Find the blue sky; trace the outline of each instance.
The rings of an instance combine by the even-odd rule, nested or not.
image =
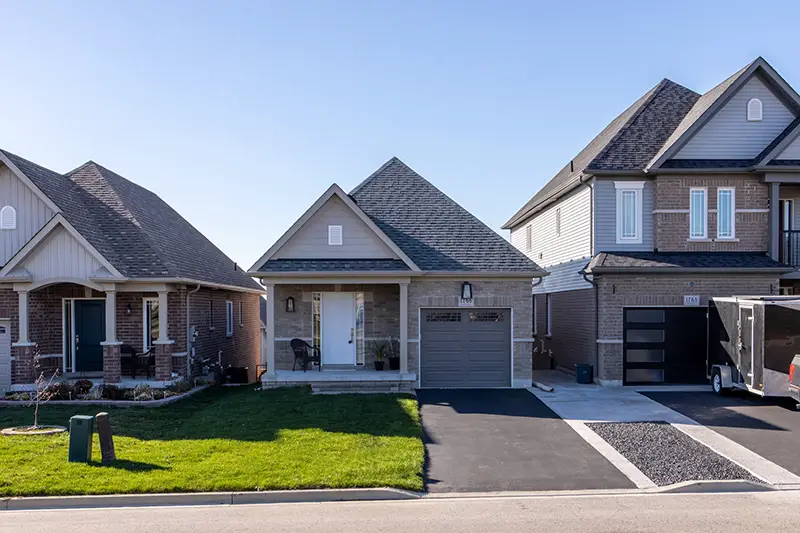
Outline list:
[[[0,0],[3,24],[0,39],[1,147],[55,170],[67,172],[90,158],[159,194],[237,262],[248,268],[333,181],[348,190],[395,154],[495,230],[615,116],[665,76],[702,93],[761,54],[793,85],[800,86],[795,22],[800,18],[800,3],[740,2],[576,2],[407,0],[211,2],[187,1],[41,2]]]

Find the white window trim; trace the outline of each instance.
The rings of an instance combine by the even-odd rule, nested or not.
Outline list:
[[[747,121],[763,121],[763,103],[760,99],[756,98],[751,98],[747,103]],[[756,106],[757,104],[759,113],[757,115],[752,109],[751,111],[751,106]]]
[[[0,211],[0,229],[5,230],[12,230],[16,229],[17,225],[17,217],[16,210],[13,206],[9,205],[5,205]],[[11,219],[10,224],[6,225],[5,222],[6,213],[10,213]]]
[[[525,235],[526,251],[531,253],[533,246],[532,229],[532,225],[528,224],[525,228]]]
[[[328,245],[333,246],[341,246],[343,243],[343,229],[341,225],[328,225]],[[334,234],[338,229],[338,242],[333,238]]]
[[[736,240],[736,222],[735,218],[736,214],[736,196],[735,187],[719,187],[717,190],[717,240]],[[721,231],[720,222],[721,219],[720,214],[720,205],[719,200],[722,191],[731,191],[731,211],[730,215],[731,223],[731,235],[725,236],[720,235],[720,229]]]
[[[690,198],[689,205],[689,240],[708,240],[708,187],[691,187],[689,193]],[[703,232],[702,236],[698,235],[692,235],[692,194],[697,191],[701,191],[704,193],[703,210]]]
[[[241,300],[238,302],[239,320],[239,326],[243,328],[244,323],[243,316],[243,303]]]
[[[616,244],[641,244],[643,240],[643,197],[644,181],[614,181],[616,192]],[[635,193],[637,214],[636,212],[636,235],[633,237],[623,237],[622,231],[624,215],[622,207],[622,199],[624,191],[632,191]]]
[[[226,302],[226,336],[230,338],[233,334],[233,302],[228,300]]]
[[[562,224],[561,215],[561,210],[560,208],[556,208],[555,213],[555,232],[557,237],[560,237],[562,233],[562,229],[561,224]]]
[[[552,334],[552,313],[551,298],[551,294],[547,293],[546,296],[546,336],[551,338]]]
[[[153,346],[149,346],[149,340],[150,332],[148,326],[148,303],[159,303],[158,297],[143,297],[143,302],[143,352],[145,352]]]

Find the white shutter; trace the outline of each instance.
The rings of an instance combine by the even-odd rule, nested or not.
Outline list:
[[[329,245],[342,245],[343,238],[341,225],[328,225],[328,241]]]

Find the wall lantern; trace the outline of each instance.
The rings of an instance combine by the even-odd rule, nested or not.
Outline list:
[[[131,315],[132,311],[132,306],[129,302],[127,305],[126,311],[127,315]]]
[[[473,297],[473,292],[471,283],[467,282],[463,282],[461,290],[461,298],[465,300],[471,300]]]
[[[290,313],[295,311],[295,302],[294,298],[290,296],[286,300],[286,312],[290,312]]]

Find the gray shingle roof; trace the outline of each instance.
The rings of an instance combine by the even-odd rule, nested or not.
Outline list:
[[[14,164],[61,209],[63,216],[124,276],[132,278],[164,277],[183,278],[251,289],[261,288],[240,268],[234,268],[234,263],[187,221],[155,194],[91,161],[64,175],[56,173],[9,152],[2,151]]]
[[[394,243],[423,271],[514,272],[543,272],[536,264],[515,248],[505,239],[492,230],[397,158],[393,158],[349,193],[355,202]]]
[[[258,271],[265,272],[321,272],[364,271],[383,271],[387,272],[394,271],[406,272],[411,269],[402,260],[396,259],[270,259]]]
[[[664,79],[618,116],[567,165],[555,176],[503,225],[503,229],[509,229],[525,219],[537,208],[553,196],[578,182],[583,172],[588,169],[609,169],[634,170],[643,168],[660,148],[684,116],[700,97],[697,93],[669,80]]]
[[[611,270],[638,269],[728,269],[761,269],[791,271],[792,269],[772,259],[763,253],[735,252],[679,252],[671,253],[649,252],[604,252],[596,255],[590,262],[586,270],[590,273],[600,273]]]

